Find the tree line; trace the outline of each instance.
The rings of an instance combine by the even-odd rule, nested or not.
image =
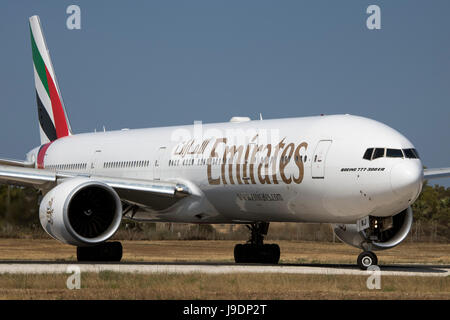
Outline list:
[[[0,237],[10,237],[14,238],[31,237],[43,238],[48,237],[40,225],[38,207],[40,196],[35,189],[27,187],[16,187],[0,185]],[[450,189],[439,185],[432,186],[425,182],[420,196],[412,206],[414,214],[414,223],[408,239],[414,241],[448,242],[450,238]],[[131,222],[124,220],[115,238],[146,239],[238,239],[245,238],[246,229],[242,226],[241,228],[230,228],[231,231],[226,234],[218,231],[211,226],[178,225],[174,234],[172,225],[166,229],[160,227],[156,229],[154,224],[143,224]],[[330,241],[334,239],[330,228],[325,225],[287,224],[275,224],[269,231],[268,237],[272,239],[313,240]]]

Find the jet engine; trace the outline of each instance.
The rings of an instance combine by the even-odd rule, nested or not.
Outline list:
[[[411,207],[408,208],[393,216],[389,217],[377,217],[369,216],[367,227],[363,230],[355,224],[339,224],[333,225],[333,229],[337,237],[342,241],[353,246],[367,251],[382,250],[393,248],[402,242],[407,236],[411,228],[413,220],[413,213]]]
[[[79,246],[92,246],[103,242],[109,239],[117,230],[120,224],[122,217],[122,208],[120,199],[114,189],[103,183],[87,178],[74,178],[63,182],[52,189],[43,197],[39,210],[40,221],[42,226],[47,233],[54,238],[64,243]]]

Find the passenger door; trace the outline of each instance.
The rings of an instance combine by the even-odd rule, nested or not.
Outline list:
[[[102,166],[101,165],[101,160],[102,150],[99,148],[97,148],[94,152],[92,157],[89,169],[89,173],[92,174],[98,174],[98,173]]]
[[[164,155],[167,147],[163,146],[158,149],[155,159],[153,172],[154,174],[154,179],[156,180],[160,180],[161,176],[161,168],[162,162],[164,159]]]
[[[332,140],[320,140],[315,150],[314,154],[312,158],[312,178],[317,179],[323,179],[325,174],[325,167],[326,157],[329,149],[332,143]]]

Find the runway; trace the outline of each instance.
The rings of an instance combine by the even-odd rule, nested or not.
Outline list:
[[[375,271],[363,271],[354,265],[312,264],[289,264],[267,265],[250,264],[216,263],[176,262],[171,263],[165,262],[137,262],[103,263],[58,262],[48,261],[0,261],[0,274],[33,274],[56,273],[73,273],[73,266],[78,266],[81,272],[92,272],[96,273],[104,271],[108,271],[126,273],[141,273],[146,274],[163,273],[178,274],[195,273],[218,274],[243,273],[268,273],[301,274],[332,275],[358,275],[367,276]],[[407,265],[381,265],[379,273],[382,276],[396,276],[445,277],[450,275],[450,265],[421,265],[409,264]]]

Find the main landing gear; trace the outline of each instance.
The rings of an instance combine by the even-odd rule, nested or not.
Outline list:
[[[368,268],[372,266],[376,266],[378,263],[378,259],[375,253],[374,253],[370,251],[364,251],[358,256],[357,261],[358,266],[363,270],[367,270]]]
[[[118,262],[122,259],[123,249],[121,243],[116,241],[117,242],[107,242],[99,244],[94,246],[86,247],[77,247],[77,260],[80,262],[84,262],[88,261],[95,262]]]
[[[257,222],[246,226],[251,232],[250,240],[244,244],[237,244],[234,249],[234,257],[236,263],[258,263],[277,264],[279,260],[280,256],[280,247],[276,244],[263,244],[264,237],[268,233],[269,223],[262,222]]]

